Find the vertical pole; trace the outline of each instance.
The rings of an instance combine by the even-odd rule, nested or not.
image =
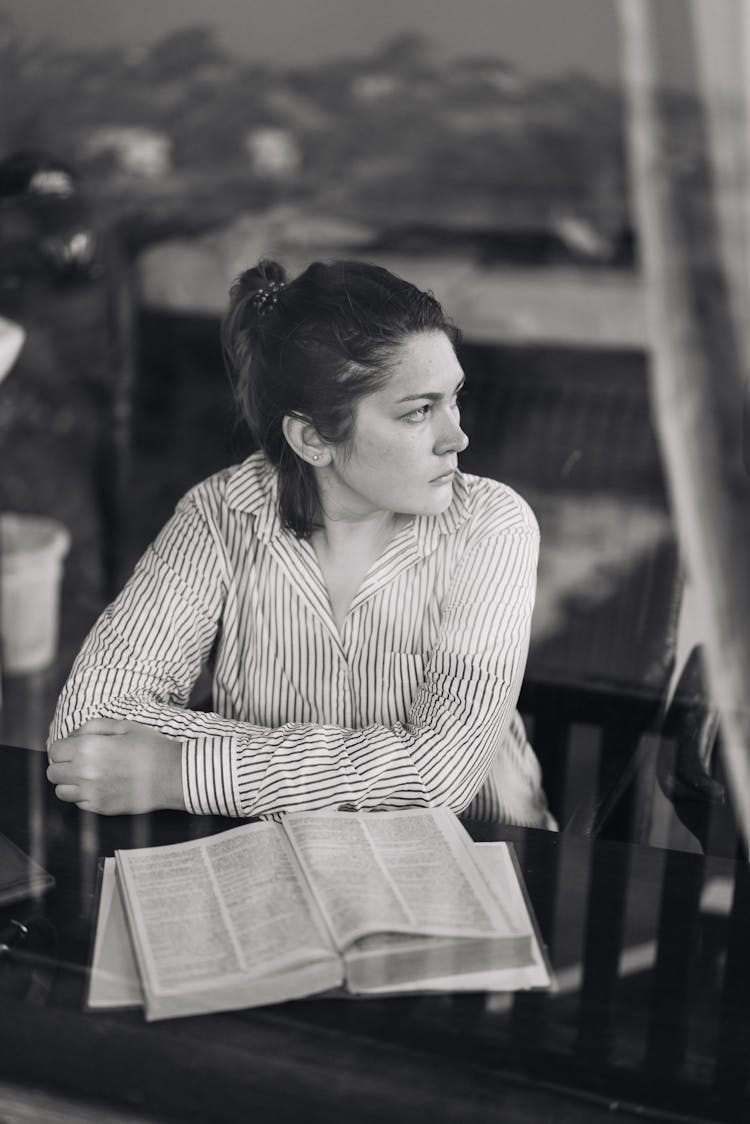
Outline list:
[[[631,188],[649,316],[652,402],[681,549],[697,593],[710,689],[721,716],[726,771],[740,829],[750,841],[750,483],[742,459],[742,424],[745,389],[744,334],[735,322],[729,277],[717,220],[714,172],[710,165],[705,91],[699,83],[691,23],[692,9],[682,0],[620,0]],[[681,50],[692,73],[692,99],[664,89],[666,50]]]

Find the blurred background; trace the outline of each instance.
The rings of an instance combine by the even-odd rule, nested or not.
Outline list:
[[[0,10],[0,316],[24,329],[24,344],[0,386],[0,510],[52,515],[70,529],[71,543],[64,570],[59,657],[38,688],[34,710],[5,687],[4,739],[41,744],[54,691],[91,624],[189,485],[251,451],[235,412],[219,349],[218,323],[232,279],[261,256],[275,256],[294,271],[316,258],[348,256],[377,261],[436,293],[464,333],[461,360],[468,374],[466,470],[504,479],[528,498],[540,522],[543,544],[525,705],[565,822],[602,801],[592,797],[615,755],[618,779],[606,812],[631,793],[624,832],[658,845],[697,846],[656,783],[667,687],[675,669],[675,639],[682,592],[682,563],[650,379],[648,315],[629,166],[622,32],[615,0],[403,0],[375,5],[344,0],[160,3],[5,1]],[[667,111],[688,138],[700,104],[690,67],[691,25],[677,9],[658,75]],[[616,731],[610,749],[602,732],[602,712]],[[709,704],[703,680],[690,697]]]

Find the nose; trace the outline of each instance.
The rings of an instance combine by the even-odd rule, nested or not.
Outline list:
[[[446,419],[445,424],[436,442],[435,451],[439,454],[452,453],[450,452],[460,453],[465,450],[469,443],[469,439],[462,429],[457,418],[451,416]]]

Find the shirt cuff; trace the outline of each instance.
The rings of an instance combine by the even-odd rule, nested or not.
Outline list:
[[[233,754],[234,738],[230,735],[212,735],[182,739],[182,783],[185,806],[191,814],[215,814],[233,817],[243,816],[238,790],[234,779]]]

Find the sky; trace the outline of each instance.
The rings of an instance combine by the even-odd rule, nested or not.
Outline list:
[[[146,45],[177,28],[198,23],[214,25],[219,43],[246,57],[299,65],[343,55],[368,54],[387,37],[405,31],[419,31],[450,57],[481,53],[502,56],[531,78],[575,70],[612,82],[619,74],[616,0],[0,0],[0,10],[9,13],[19,31],[30,40],[49,35],[65,44],[86,47],[117,45]]]

